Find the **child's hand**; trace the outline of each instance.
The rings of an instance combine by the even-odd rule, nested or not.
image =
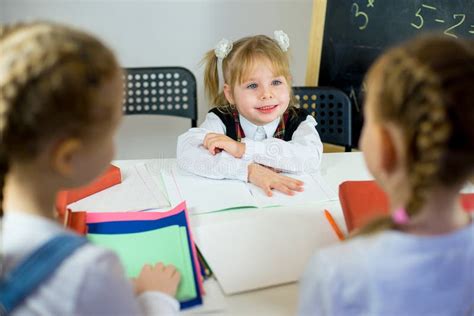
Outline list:
[[[131,280],[134,282],[135,292],[138,295],[146,291],[158,291],[169,295],[175,297],[178,285],[180,281],[180,275],[174,266],[170,265],[164,266],[163,263],[158,263],[154,266],[148,264],[144,265],[138,277]]]
[[[288,195],[294,195],[296,191],[302,192],[304,183],[302,181],[285,176],[278,173],[258,164],[253,163],[248,166],[248,180],[252,183],[263,189],[267,196],[272,196],[272,189],[275,189]]]
[[[240,158],[244,155],[245,151],[245,143],[238,142],[227,136],[222,134],[214,133],[208,133],[205,137],[203,144],[206,149],[213,155],[218,153],[223,150],[231,155],[236,158]]]

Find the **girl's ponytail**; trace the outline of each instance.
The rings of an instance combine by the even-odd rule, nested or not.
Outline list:
[[[219,88],[218,65],[218,60],[215,54],[214,50],[209,50],[206,54],[202,61],[205,65],[204,79],[204,83],[206,95],[212,106],[219,104],[218,97],[220,93]]]

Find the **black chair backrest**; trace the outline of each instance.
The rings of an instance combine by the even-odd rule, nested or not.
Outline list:
[[[185,68],[181,67],[147,67],[145,68],[125,68],[125,86],[124,113],[128,115],[139,114],[149,114],[179,116],[191,119],[191,127],[197,127],[197,96],[196,79],[192,72]]]
[[[300,107],[304,109],[314,116],[318,124],[316,127],[323,143],[329,143],[344,146],[346,151],[351,151],[352,147],[351,114],[351,102],[347,95],[342,91],[336,88],[326,87],[293,87],[293,91],[299,102]]]

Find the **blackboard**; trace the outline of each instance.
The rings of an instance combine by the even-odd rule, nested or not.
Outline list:
[[[334,86],[340,88],[348,94],[352,102],[353,110],[353,143],[357,144],[362,123],[362,109],[364,89],[361,85],[367,70],[372,63],[386,48],[419,34],[429,31],[443,32],[445,36],[474,38],[474,0],[426,0],[422,1],[412,0],[327,0],[319,79],[319,86]]]

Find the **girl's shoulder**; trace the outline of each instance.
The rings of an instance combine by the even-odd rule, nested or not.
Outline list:
[[[407,276],[414,270],[430,268],[434,259],[450,255],[459,264],[474,261],[474,223],[466,227],[453,233],[436,236],[419,236],[392,230],[385,231],[371,235],[355,237],[339,244],[318,251],[314,256],[315,265],[331,266],[333,273],[342,279],[352,279],[356,275],[360,277],[374,275],[369,271],[383,271],[384,275],[395,274],[403,268]],[[409,258],[417,258],[414,265],[400,264]]]
[[[290,131],[294,132],[302,122],[306,121],[308,118],[313,118],[305,109],[292,106],[288,108],[284,115],[285,123],[285,127]]]
[[[297,125],[304,121],[308,119],[308,117],[314,119],[312,115],[309,112],[302,108],[293,106],[290,106],[286,111],[284,115],[286,122],[287,125],[291,124],[295,124]]]
[[[127,281],[124,276],[120,261],[116,255],[111,251],[94,245],[90,243],[86,244],[78,248],[57,266],[53,274],[35,291],[27,299],[28,303],[20,306],[18,310],[18,314],[29,314],[33,313],[31,309],[41,309],[47,314],[85,314],[80,312],[84,308],[88,308],[84,302],[88,302],[104,295],[104,293],[119,293],[125,291],[128,293],[133,293]],[[131,294],[127,296],[133,297]]]
[[[236,111],[236,109],[231,107],[232,106],[224,105],[217,105],[219,106],[214,106],[207,112],[210,113],[214,113],[217,115],[221,114],[228,115],[233,115],[234,111]]]
[[[235,115],[239,113],[234,109],[230,108],[232,107],[224,106],[215,106],[208,111],[208,115],[212,113],[213,114],[217,116],[220,120],[226,124],[227,123],[233,123],[235,119]]]
[[[289,118],[293,118],[302,117],[306,118],[309,114],[310,115],[308,111],[307,112],[304,108],[293,106],[289,106],[287,110],[286,109],[286,114],[287,114]]]

